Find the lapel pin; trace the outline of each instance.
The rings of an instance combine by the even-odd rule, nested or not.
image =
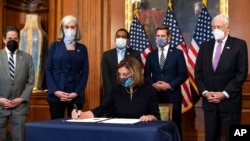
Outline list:
[[[80,52],[79,48],[77,51],[78,52]]]
[[[230,49],[230,47],[225,47],[228,49]]]

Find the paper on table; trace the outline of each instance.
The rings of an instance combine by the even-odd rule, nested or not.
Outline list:
[[[70,122],[94,122],[92,123],[98,122],[109,119],[107,118],[88,118],[84,119],[70,119],[65,121]]]
[[[102,123],[106,123],[121,124],[134,124],[140,122],[140,119],[135,119],[121,118],[113,118],[109,119],[106,120],[100,121]]]

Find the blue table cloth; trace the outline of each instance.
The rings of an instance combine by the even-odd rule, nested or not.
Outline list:
[[[63,119],[59,119],[57,120],[44,121],[27,123],[26,122],[25,127],[26,141],[181,141],[179,135],[178,131],[174,123],[170,121],[159,121],[145,122],[141,122],[134,124],[118,124],[96,123],[87,123],[71,122],[67,122]]]

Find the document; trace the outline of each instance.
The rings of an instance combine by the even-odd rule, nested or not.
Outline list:
[[[70,119],[65,121],[68,122],[85,122],[94,123],[102,121],[109,119],[110,118],[87,118],[85,119]]]
[[[101,118],[94,118],[78,119],[70,119],[65,121],[68,122],[80,122],[95,123],[103,123],[118,124],[134,124],[140,122],[140,119],[136,119],[124,118],[103,118],[99,117]]]
[[[119,124],[134,124],[140,122],[140,119],[136,119],[122,118],[111,118],[106,120],[100,121],[100,123],[104,123]]]

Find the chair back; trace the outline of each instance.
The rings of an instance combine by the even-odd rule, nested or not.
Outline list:
[[[173,104],[171,103],[160,103],[159,105],[159,109],[161,120],[167,121],[171,121],[172,119],[172,114]]]

